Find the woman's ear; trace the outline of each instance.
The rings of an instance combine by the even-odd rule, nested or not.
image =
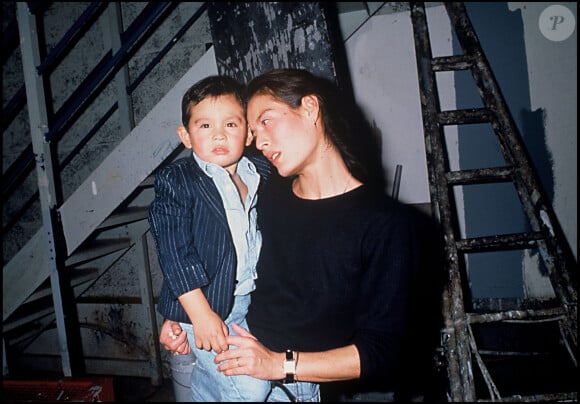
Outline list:
[[[191,149],[192,147],[191,142],[188,131],[187,130],[184,126],[179,126],[176,131],[182,143],[186,148]]]
[[[304,109],[308,116],[312,121],[314,123],[317,121],[319,112],[319,105],[318,98],[314,95],[304,95],[301,100],[301,105]]]
[[[250,129],[248,127],[247,130],[247,134],[245,146],[250,146],[252,144],[254,137]]]

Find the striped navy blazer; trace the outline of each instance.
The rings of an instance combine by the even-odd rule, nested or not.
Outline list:
[[[149,208],[149,220],[151,232],[155,241],[159,263],[163,274],[163,282],[159,298],[157,309],[164,318],[187,323],[191,322],[185,311],[178,300],[178,296],[200,287],[213,310],[223,319],[227,318],[233,304],[237,259],[223,204],[219,193],[212,179],[205,174],[192,155],[177,160],[160,169],[154,181],[155,197]],[[261,156],[247,156],[254,163],[261,177],[258,194],[263,187],[263,183],[270,176],[272,168],[267,160]]]

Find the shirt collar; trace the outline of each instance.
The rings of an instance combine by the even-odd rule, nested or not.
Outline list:
[[[203,160],[194,152],[192,152],[193,157],[203,171],[211,178],[217,171],[226,169],[214,163],[210,163]],[[256,168],[246,156],[242,156],[238,163],[237,168],[237,172],[240,173],[243,171],[246,172],[248,171],[253,174],[257,172]]]

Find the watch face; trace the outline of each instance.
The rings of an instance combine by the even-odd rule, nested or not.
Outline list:
[[[294,383],[294,376],[296,372],[296,362],[294,358],[294,352],[291,350],[287,350],[286,353],[286,358],[284,362],[283,363],[283,369],[286,376],[284,380],[284,383]]]
[[[288,361],[284,361],[284,372],[288,374],[289,373],[294,374],[295,372],[295,362],[293,359]]]
[[[286,354],[286,359],[283,364],[285,374],[294,374],[295,372],[295,364],[294,355],[293,351],[287,349]]]

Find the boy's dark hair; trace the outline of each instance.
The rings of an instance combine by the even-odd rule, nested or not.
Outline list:
[[[209,97],[215,97],[225,95],[233,95],[243,108],[245,113],[245,106],[243,96],[244,86],[235,79],[227,76],[213,75],[205,78],[197,82],[189,88],[183,96],[181,105],[182,113],[182,123],[187,128],[191,115],[191,107],[196,105],[203,100]]]

